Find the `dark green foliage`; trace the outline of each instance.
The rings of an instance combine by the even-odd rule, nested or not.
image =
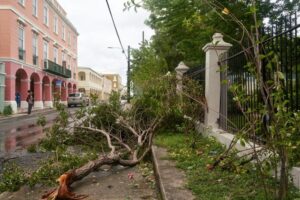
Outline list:
[[[37,151],[37,145],[36,144],[32,144],[28,147],[27,148],[27,152],[32,153],[36,153]]]
[[[56,180],[62,173],[81,166],[83,164],[91,160],[96,158],[96,154],[92,153],[89,153],[81,155],[72,155],[72,154],[61,151],[57,152],[56,151],[56,156],[55,156],[41,164],[41,166],[32,174],[28,180],[28,185],[32,187],[34,186],[38,183],[45,185],[55,185],[56,181]]]
[[[48,151],[52,151],[58,149],[56,148],[64,149],[68,146],[67,145],[71,143],[72,141],[72,135],[71,135],[65,130],[61,129],[61,126],[58,124],[54,124],[51,128],[47,130],[46,135],[47,136],[43,139],[42,140],[39,145],[42,149],[44,149]]]
[[[9,106],[5,106],[3,110],[3,114],[4,116],[8,116],[13,114],[13,111],[11,105],[7,105]]]
[[[21,167],[20,167],[13,163],[7,163],[4,165],[3,172],[0,176],[0,193],[6,191],[12,191],[10,192],[17,191],[25,182],[26,184],[26,179],[25,174]]]
[[[37,125],[39,125],[43,127],[45,126],[47,121],[46,122],[46,117],[43,115],[39,115],[37,122]]]
[[[112,91],[112,92],[109,98],[109,103],[112,108],[112,110],[116,111],[114,112],[119,112],[121,109],[120,99],[121,99],[120,93],[115,91]]]

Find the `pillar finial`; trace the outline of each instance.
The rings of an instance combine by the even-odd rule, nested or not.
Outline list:
[[[176,66],[175,71],[178,73],[182,73],[183,74],[189,70],[189,66],[188,68],[182,60],[177,67]]]

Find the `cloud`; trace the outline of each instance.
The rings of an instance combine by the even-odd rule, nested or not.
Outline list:
[[[81,66],[89,67],[100,73],[117,73],[121,75],[124,85],[126,82],[127,62],[124,55],[121,50],[116,48],[112,49],[106,47],[120,47],[106,4],[105,0],[59,0],[59,2],[66,11],[68,19],[70,20],[77,29],[79,33],[78,44],[78,65]],[[127,0],[109,0],[110,6],[124,47],[127,52],[127,46],[129,45],[134,48],[138,48],[139,44],[142,40],[142,31],[145,31],[145,38],[148,39],[155,33],[148,27],[144,23],[149,15],[146,11],[139,9],[137,13],[132,10],[128,11],[123,11],[123,3]]]

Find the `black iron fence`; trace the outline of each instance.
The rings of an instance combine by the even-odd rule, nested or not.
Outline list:
[[[220,119],[219,122],[220,128],[233,132],[240,130],[249,121],[254,122],[264,120],[265,116],[259,112],[261,106],[263,106],[261,95],[254,72],[252,72],[249,66],[249,56],[253,53],[253,49],[251,47],[243,51],[236,53],[232,53],[237,50],[230,51],[226,59],[221,59],[221,66],[225,65],[229,68],[223,71],[221,69],[221,79],[222,83],[221,90]],[[270,67],[270,59],[273,59],[274,64],[277,65],[284,78],[285,94],[285,98],[289,101],[288,108],[294,110],[300,110],[300,29],[300,25],[296,22],[299,18],[296,13],[292,15],[283,16],[275,20],[267,22],[262,31],[263,40],[260,44],[260,49],[261,51],[263,79],[267,82],[273,75],[274,78],[274,66]],[[238,104],[235,98],[239,98],[233,93],[234,89],[240,92],[242,91],[242,95],[245,100]]]

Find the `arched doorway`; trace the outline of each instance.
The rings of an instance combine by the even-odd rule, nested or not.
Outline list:
[[[77,90],[77,87],[75,83],[73,86],[73,92],[74,94]]]
[[[61,100],[63,104],[67,104],[67,86],[65,81],[62,81],[61,84]]]
[[[34,108],[43,108],[42,95],[42,86],[40,76],[36,73],[32,73],[30,77],[30,89],[33,93],[34,101]]]
[[[52,83],[52,88],[51,86],[52,90],[51,92],[52,94],[52,100],[54,104],[60,102],[61,100],[61,80],[55,79],[53,79],[51,85]]]
[[[51,89],[50,80],[48,76],[44,76],[42,80],[42,99],[44,107],[53,107],[53,106],[51,98]]]
[[[18,109],[24,109],[28,107],[28,105],[26,101],[27,95],[27,91],[28,93],[29,87],[28,76],[25,70],[23,69],[19,69],[16,71],[15,78],[16,76],[15,83],[15,95],[20,95],[20,102],[16,104],[18,104]]]
[[[79,82],[80,81],[85,81],[86,80],[86,76],[85,72],[82,72],[82,71],[78,73]]]
[[[68,94],[69,94],[73,93],[72,86],[72,84],[70,83],[68,83]]]

